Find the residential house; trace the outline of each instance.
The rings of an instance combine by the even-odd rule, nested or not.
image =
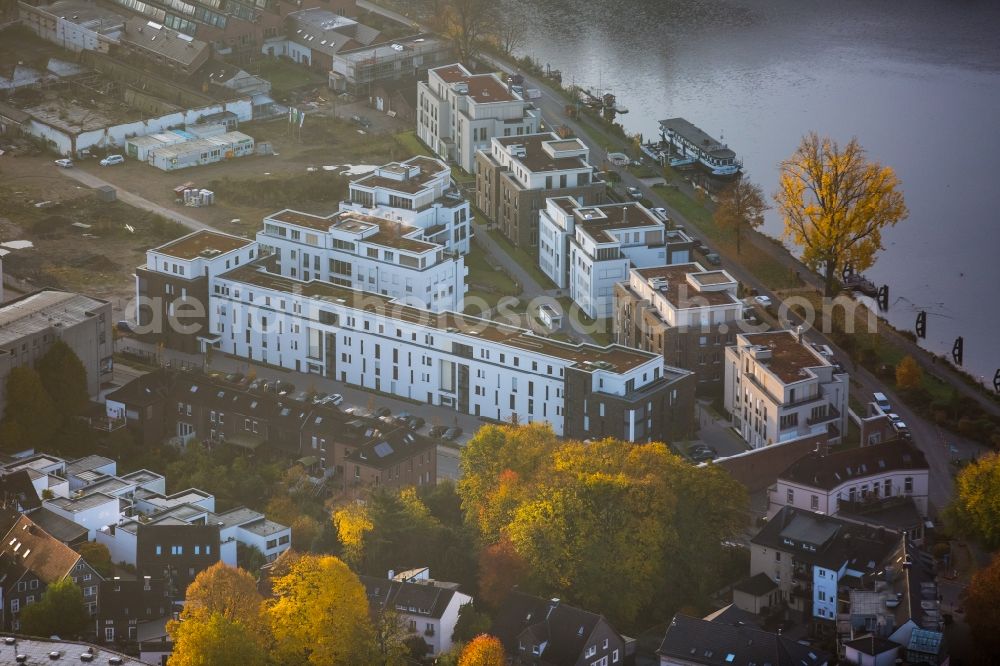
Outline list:
[[[28,637],[21,635],[0,635],[0,663],[21,663],[32,664],[73,662],[77,663],[88,662],[99,664],[114,664],[118,666],[149,666],[150,662],[140,660],[117,651],[87,643],[65,640],[55,637],[50,638]],[[22,655],[25,659],[21,660]]]
[[[439,157],[456,163],[468,173],[473,173],[476,151],[489,148],[492,137],[528,135],[538,132],[540,116],[534,105],[512,90],[494,74],[473,74],[463,65],[458,63],[429,69],[427,82],[418,82],[418,103],[417,136]]]
[[[0,545],[0,598],[3,602],[2,625],[4,630],[17,632],[20,628],[20,613],[28,605],[37,602],[50,584],[69,578],[79,585],[88,611],[92,616],[97,612],[98,594],[98,584],[102,578],[79,554],[47,533],[25,515],[19,515],[6,508],[0,518],[0,531],[3,535]]]
[[[444,310],[462,311],[467,271],[462,256],[451,252],[442,244],[423,240],[424,230],[394,220],[342,210],[329,216],[318,216],[286,209],[265,217],[263,230],[257,236],[262,253],[273,258],[275,271],[281,275],[302,280],[329,283],[391,297],[412,306],[437,312]],[[224,324],[223,314],[219,313],[219,324]]]
[[[33,366],[44,356],[56,341],[60,340],[68,345],[80,360],[87,372],[87,391],[90,396],[97,397],[102,383],[111,379],[113,369],[111,319],[111,302],[78,294],[46,289],[0,304],[0,414],[5,407],[7,378],[14,367]]]
[[[413,35],[373,44],[366,47],[342,49],[333,55],[328,81],[330,88],[337,92],[348,92],[363,98],[368,97],[372,105],[379,111],[395,114],[397,118],[415,121],[417,104],[417,77],[425,75],[428,69],[441,65],[451,60],[452,48],[449,41],[430,33],[419,33]]]
[[[189,79],[210,58],[212,51],[210,44],[157,22],[139,17],[132,17],[127,20],[119,39],[123,56],[132,62],[145,62],[153,66],[158,74],[165,74],[181,80]]]
[[[511,656],[514,664],[534,664],[550,666],[588,666],[592,664],[607,666],[622,664],[634,653],[635,641],[617,632],[603,616],[562,602],[558,599],[544,599],[525,594],[515,590],[505,600],[495,616],[491,633],[501,640],[507,653]]]
[[[315,6],[287,13],[284,35],[266,39],[261,50],[268,56],[288,58],[293,61],[323,72],[332,71],[334,58],[339,52],[368,47],[385,41],[377,30],[330,9]]]
[[[384,488],[394,490],[417,486],[434,486],[437,481],[437,443],[433,440],[416,434],[403,427],[399,427],[361,442],[356,449],[345,443],[343,486],[345,490],[362,488],[367,489]]]
[[[606,185],[589,162],[589,147],[578,138],[563,139],[552,132],[512,136],[494,136],[487,148],[478,150],[475,155],[476,205],[509,241],[533,255],[539,242],[539,214],[550,197],[572,197],[582,205],[604,204]]]
[[[743,624],[730,624],[676,614],[668,627],[663,640],[657,652],[660,666],[757,666],[765,664],[772,666],[825,666],[833,662],[833,657],[825,652],[776,633],[772,633]]]
[[[459,584],[439,581],[430,578],[430,570],[425,567],[398,573],[390,571],[387,579],[362,575],[358,576],[365,587],[371,609],[375,613],[390,611],[396,614],[405,634],[422,638],[428,647],[428,656],[436,656],[449,651],[453,645],[452,637],[461,607],[473,602],[470,596],[458,591]]]
[[[169,388],[170,375],[165,369],[157,369],[152,372],[141,374],[105,396],[105,410],[109,423],[119,423],[124,422],[132,434],[138,446],[146,447],[159,444],[162,440],[165,416],[166,394]]]
[[[589,318],[605,318],[613,316],[614,284],[627,280],[630,267],[640,268],[689,262],[692,241],[683,231],[666,229],[665,223],[639,202],[587,205],[571,197],[549,198],[539,217],[540,240],[538,259],[540,268],[559,288],[568,288],[570,296]]]
[[[447,252],[464,255],[470,251],[472,217],[470,205],[452,179],[450,167],[441,160],[418,155],[401,162],[394,162],[376,167],[372,172],[353,179],[349,185],[348,200],[340,203],[340,210],[395,221],[422,231],[413,238],[443,246]]]
[[[147,264],[136,269],[137,332],[155,335],[166,347],[193,354],[204,349],[204,339],[211,339],[211,334],[208,325],[209,282],[217,274],[254,259],[257,254],[257,245],[251,240],[211,231],[196,231],[147,252]]]
[[[922,540],[928,514],[929,466],[922,451],[909,442],[897,440],[870,446],[848,449],[830,454],[816,452],[795,462],[778,477],[776,484],[769,492],[769,513],[773,515],[785,505],[836,516],[849,520],[906,532],[911,539]]]
[[[726,348],[724,405],[731,417],[733,426],[754,449],[824,434],[830,444],[839,443],[847,430],[849,377],[827,357],[802,338],[800,331],[784,331],[737,334],[736,344]]]
[[[98,639],[106,643],[117,642],[123,644],[134,643],[139,640],[138,633],[140,624],[171,616],[173,605],[163,580],[144,576],[127,580],[115,575],[112,579],[101,581],[99,594],[101,601],[96,621]]]
[[[879,570],[898,545],[901,534],[881,528],[873,528],[785,505],[751,540],[751,576],[764,573],[779,587],[782,600],[793,610],[803,613],[820,633],[832,633],[837,615],[841,589],[859,582]]]
[[[40,497],[32,481],[31,475],[27,469],[21,469],[14,471],[10,471],[0,468],[0,506],[7,507],[22,513],[29,512],[41,507]]]
[[[135,565],[138,575],[165,580],[167,595],[172,599],[182,599],[187,588],[197,575],[220,560],[220,527],[216,524],[189,523],[182,520],[164,520],[147,523],[138,523],[136,531],[136,544]]]
[[[2,464],[2,468],[5,474],[23,471],[27,473],[38,497],[42,498],[57,497],[67,497],[69,493],[69,484],[65,477],[66,462],[60,458],[44,454],[37,454],[30,451],[23,454],[18,454],[11,457]]]
[[[573,437],[614,436],[633,441],[670,440],[691,432],[695,381],[691,372],[664,366],[662,356],[615,345],[572,344],[539,336],[526,330],[452,312],[428,312],[380,294],[361,291],[315,279],[308,281],[277,273],[270,257],[209,277],[209,336],[203,337],[206,345],[225,353],[332,378],[342,382],[491,419],[550,422],[557,434]],[[146,271],[174,272],[176,250],[151,249]],[[178,437],[190,440],[196,428],[193,423],[178,420]],[[195,400],[177,399],[177,411],[193,418]],[[242,252],[254,253],[254,244],[240,247]],[[168,246],[191,241],[191,236]]]
[[[737,296],[738,286],[737,280],[724,270],[705,270],[699,263],[683,263],[674,265],[629,269],[627,281],[614,284],[613,327],[616,343],[662,354],[667,365],[692,370],[696,375],[699,389],[709,389],[722,386],[726,346],[734,343],[744,315],[744,305]]]

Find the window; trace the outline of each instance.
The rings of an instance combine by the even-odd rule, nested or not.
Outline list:
[[[171,546],[171,555],[175,555],[175,556],[184,554],[183,553],[183,546],[179,545],[175,545]]]
[[[10,600],[10,609],[12,613],[18,613],[20,605],[20,600],[16,598]]]
[[[810,501],[811,510],[815,511],[819,511],[819,499],[817,495],[812,495]]]
[[[786,504],[790,505],[794,505],[794,490],[790,488],[786,492]]]
[[[904,492],[907,494],[911,494],[913,491],[913,477],[904,477]]]

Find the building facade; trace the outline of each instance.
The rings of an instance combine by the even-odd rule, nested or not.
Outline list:
[[[6,405],[6,391],[8,374],[15,367],[34,366],[48,351],[57,340],[66,343],[80,360],[87,372],[87,391],[90,396],[96,397],[102,383],[111,379],[113,368],[112,308],[110,302],[78,294],[53,290],[43,290],[0,305],[0,414]]]
[[[340,210],[395,221],[421,230],[420,240],[444,246],[447,252],[464,255],[470,251],[472,214],[469,204],[451,178],[451,168],[439,160],[423,156],[416,156],[401,162],[395,162],[377,167],[372,173],[357,178],[351,182],[347,201],[340,203]]]
[[[553,133],[539,133],[519,136],[493,137],[489,148],[477,151],[475,158],[476,190],[476,205],[513,244],[533,253],[538,244],[539,215],[548,197],[571,196],[583,205],[604,204],[606,186],[589,163],[589,149],[579,138],[561,139]]]
[[[417,136],[439,157],[453,162],[469,173],[473,173],[476,151],[489,148],[492,137],[515,136],[537,133],[541,116],[533,105],[514,92],[494,74],[473,75],[463,64],[452,64],[429,70],[427,82],[418,82],[418,103]]]
[[[745,333],[737,335],[736,344],[726,349],[724,392],[724,406],[731,416],[733,425],[753,448],[757,448],[825,434],[831,444],[838,443],[847,431],[849,376],[838,370],[831,360],[801,338],[801,333],[786,330],[760,333]]]
[[[694,383],[692,373],[663,365],[663,356],[613,345],[571,344],[538,336],[523,329],[450,312],[436,313],[406,305],[393,298],[314,279],[309,282],[277,272],[272,257],[210,277],[209,343],[219,351],[303,372],[319,374],[355,386],[501,421],[548,421],[559,435],[590,437],[599,425],[606,432],[638,441],[668,440],[675,429],[689,430]]]
[[[667,364],[691,370],[696,374],[699,388],[713,389],[723,384],[725,348],[734,342],[738,328],[743,319],[744,306],[737,296],[738,282],[724,270],[706,270],[696,262],[667,266],[629,269],[628,282],[617,283],[614,288],[613,330],[616,343],[662,354]]]
[[[365,47],[342,50],[332,56],[329,84],[333,90],[350,92],[361,97],[370,97],[373,105],[378,111],[391,111],[385,105],[386,99],[379,100],[378,85],[392,81],[405,80],[412,76],[413,100],[416,98],[416,77],[425,74],[427,70],[451,61],[451,46],[448,41],[429,33],[421,33]]]
[[[572,300],[592,319],[612,317],[614,288],[616,283],[627,281],[630,267],[647,267],[690,262],[691,240],[683,231],[666,229],[664,223],[642,204],[635,202],[585,206],[572,197],[555,197],[548,200],[539,217],[539,267],[560,288],[568,288]]]
[[[17,3],[22,24],[43,39],[75,52],[87,50],[107,53],[118,44],[126,20],[124,16],[93,3],[82,0],[57,0],[50,4],[33,5],[21,0]]]
[[[422,240],[423,230],[397,221],[345,211],[322,217],[285,209],[267,216],[257,238],[264,252],[274,258],[276,271],[289,278],[328,283],[357,289],[394,298],[411,305],[436,312],[463,309],[466,271],[463,256],[448,252],[443,245]]]

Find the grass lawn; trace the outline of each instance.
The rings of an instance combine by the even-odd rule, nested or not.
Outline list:
[[[267,60],[260,61],[257,74],[272,83],[272,92],[277,95],[281,95],[297,88],[310,85],[314,85],[327,82],[327,77],[304,66],[280,59]]]
[[[479,290],[496,293],[498,295],[518,295],[518,289],[515,281],[502,271],[494,268],[487,260],[485,252],[479,246],[473,245],[469,253],[466,257],[465,262],[469,272],[468,279],[470,286]]]
[[[663,176],[662,169],[658,167],[647,164],[643,164],[640,166],[630,166],[628,169],[636,178],[655,178]]]
[[[512,258],[529,274],[536,280],[543,289],[553,289],[558,287],[543,273],[536,263],[535,259],[526,252],[516,247],[501,233],[498,230],[492,229],[486,232],[493,237],[506,253]]]
[[[411,156],[419,155],[434,156],[432,152],[416,137],[416,131],[409,131],[396,133],[395,138],[400,147]]]

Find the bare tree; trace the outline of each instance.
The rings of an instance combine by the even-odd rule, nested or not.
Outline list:
[[[763,192],[759,186],[745,179],[740,179],[725,188],[720,195],[714,218],[719,226],[732,230],[735,235],[737,253],[741,252],[741,239],[743,227],[758,228],[764,223],[764,212],[768,209]]]
[[[509,56],[519,47],[523,44],[524,34],[527,28],[527,21],[524,16],[505,9],[497,19],[491,31],[491,38],[502,53]]]
[[[498,14],[496,0],[448,0],[445,12],[446,35],[454,42],[461,60],[468,64],[477,53],[479,43],[489,35],[491,26],[498,22]]]

